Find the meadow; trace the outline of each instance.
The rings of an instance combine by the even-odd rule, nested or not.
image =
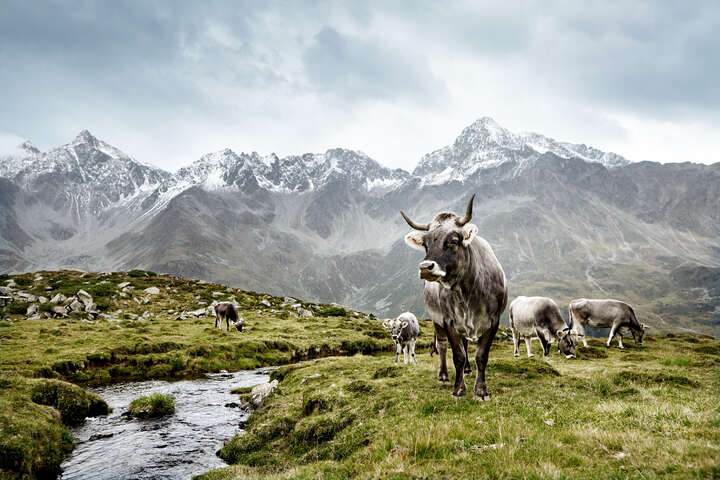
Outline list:
[[[720,476],[720,341],[709,336],[667,334],[646,336],[643,347],[627,341],[626,350],[606,349],[601,339],[592,339],[588,348],[579,347],[577,360],[566,360],[555,349],[544,360],[539,344],[533,343],[535,358],[513,358],[507,330],[502,328],[491,350],[487,373],[491,402],[452,398],[450,385],[436,381],[438,359],[428,354],[433,328],[422,321],[417,366],[394,363],[391,341],[375,317],[336,305],[316,304],[144,271],[105,274],[65,271],[0,277],[0,286],[11,280],[23,291],[39,296],[74,295],[81,288],[92,295],[102,314],[96,317],[78,311],[64,318],[26,319],[27,306],[16,301],[0,308],[0,468],[4,478],[43,478],[57,474],[61,460],[74,448],[67,426],[107,411],[107,404],[84,389],[93,385],[151,378],[189,378],[213,371],[284,365],[272,373],[281,383],[265,404],[251,416],[245,431],[227,443],[218,453],[232,466],[204,474],[201,479],[310,478],[715,478]],[[193,318],[182,313],[207,308],[213,300],[235,300],[246,323],[243,333],[215,329],[212,317]],[[158,287],[160,294],[143,294],[147,287]]]

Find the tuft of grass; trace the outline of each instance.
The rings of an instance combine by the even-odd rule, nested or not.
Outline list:
[[[175,414],[175,403],[173,398],[167,395],[156,393],[138,398],[132,401],[127,412],[130,416],[142,419],[151,418],[155,418]]]

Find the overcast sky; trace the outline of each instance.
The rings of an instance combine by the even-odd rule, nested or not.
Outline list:
[[[206,153],[224,148],[282,155],[322,151],[337,146],[361,150],[387,166],[412,169],[423,154],[451,143],[463,128],[481,116],[489,116],[512,131],[530,131],[615,152],[633,160],[720,162],[720,2],[662,1],[572,1],[424,2],[416,0],[367,2],[253,1],[244,2],[138,1],[57,2],[1,0],[0,5],[0,151],[27,138],[43,150],[69,141],[84,128],[138,159],[173,171]]]

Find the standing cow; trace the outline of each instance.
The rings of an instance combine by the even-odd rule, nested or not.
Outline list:
[[[243,320],[239,318],[237,310],[234,304],[229,302],[222,302],[215,305],[214,308],[216,316],[215,324],[215,328],[222,328],[223,320],[226,324],[228,332],[231,325],[241,332],[243,331]]]
[[[456,372],[453,396],[459,397],[466,394],[464,375],[469,366],[467,350],[467,339],[479,342],[475,357],[477,369],[474,393],[477,399],[490,400],[486,384],[485,373],[490,347],[499,325],[500,317],[507,304],[507,291],[505,275],[501,266],[488,242],[477,235],[478,227],[471,223],[474,194],[467,205],[465,216],[461,217],[452,212],[440,212],[429,224],[416,224],[401,210],[402,216],[411,227],[416,230],[407,234],[404,239],[409,246],[425,252],[425,258],[419,265],[419,275],[425,282],[424,291],[425,303],[433,321],[441,364],[438,379],[442,381],[448,381],[446,359],[447,345],[449,340]]]
[[[408,364],[408,354],[409,352],[411,362],[415,364],[418,363],[415,357],[415,344],[419,335],[419,324],[415,315],[410,312],[405,312],[396,318],[384,321],[382,325],[390,331],[393,340],[396,346],[396,354],[395,363],[399,363],[399,356],[402,350],[404,358],[404,363]]]
[[[550,352],[550,343],[554,338],[558,343],[559,351],[568,358],[576,358],[576,341],[570,333],[573,325],[567,326],[556,303],[552,299],[545,297],[531,297],[519,296],[510,304],[509,309],[510,324],[512,332],[515,358],[519,356],[519,342],[522,337],[525,341],[528,357],[532,357],[531,348],[531,338],[537,334],[543,348],[544,356],[548,356]]]
[[[614,336],[618,336],[618,347],[623,350],[622,335],[629,330],[632,334],[636,344],[641,345],[646,325],[639,323],[631,306],[625,302],[609,299],[583,299],[572,300],[569,305],[570,322],[574,325],[573,333],[582,338],[583,343],[586,347],[585,330],[586,325],[598,328],[610,328],[609,336],[605,346],[609,347]]]

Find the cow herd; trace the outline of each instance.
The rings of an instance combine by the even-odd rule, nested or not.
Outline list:
[[[472,372],[468,355],[468,341],[477,342],[478,346],[475,356],[477,371],[473,391],[476,399],[490,400],[486,384],[485,374],[490,346],[498,329],[501,315],[507,306],[508,292],[505,274],[491,247],[486,240],[477,235],[478,226],[471,224],[474,194],[467,205],[465,214],[461,217],[451,212],[440,212],[430,223],[418,224],[401,211],[401,215],[413,230],[405,236],[405,242],[411,247],[425,252],[425,257],[419,265],[419,277],[424,280],[425,304],[433,323],[435,338],[433,350],[438,352],[440,357],[439,381],[448,381],[446,354],[449,343],[456,374],[452,395],[458,397],[466,394],[464,375]],[[519,345],[521,338],[525,341],[528,357],[532,356],[530,344],[532,338],[539,338],[545,355],[550,354],[550,344],[556,342],[559,350],[566,358],[576,358],[576,345],[581,338],[586,347],[585,326],[611,328],[607,345],[617,336],[619,348],[623,348],[622,335],[630,332],[637,344],[641,344],[646,325],[639,323],[630,304],[615,300],[577,299],[569,303],[570,325],[566,324],[556,303],[551,298],[518,296],[510,305],[509,314],[513,340],[514,355],[519,357]],[[396,344],[396,363],[402,350],[407,364],[409,350],[411,361],[416,364],[414,350],[419,328],[413,313],[405,312],[397,318],[383,322],[383,326],[389,329]]]

